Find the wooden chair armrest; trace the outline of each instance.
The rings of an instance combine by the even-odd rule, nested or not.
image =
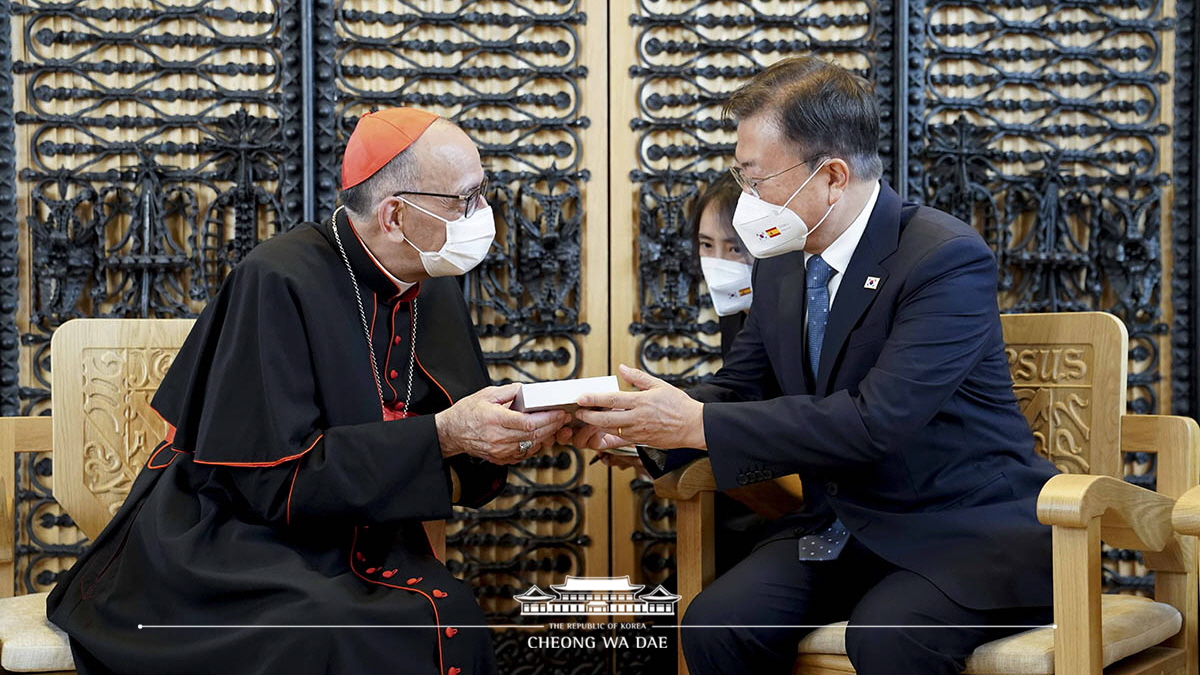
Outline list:
[[[703,492],[716,492],[717,490],[709,458],[701,458],[661,476],[654,481],[654,491],[661,498],[680,500],[688,500]]]
[[[1189,489],[1177,502],[1173,510],[1172,519],[1174,528],[1178,533],[1186,535],[1200,536],[1200,486]]]
[[[1102,630],[1100,557],[1102,540],[1116,547],[1142,550],[1147,567],[1157,571],[1186,572],[1194,567],[1189,548],[1183,547],[1171,528],[1169,514],[1175,503],[1174,499],[1109,476],[1062,474],[1051,478],[1040,492],[1037,509],[1039,522],[1053,526],[1053,599],[1056,628],[1054,635],[1055,672],[1099,674],[1102,670],[1101,643],[1096,637]],[[1196,594],[1193,580],[1190,594]]]
[[[1051,478],[1043,488],[1038,498],[1037,513],[1040,522],[1057,527],[1087,529],[1094,518],[1100,518],[1101,539],[1114,547],[1146,551],[1161,551],[1176,540],[1169,517],[1176,501],[1171,498],[1112,477],[1074,474],[1061,474]]]
[[[802,484],[798,475],[793,474],[787,476],[730,489],[725,492],[766,519],[776,519],[799,510],[803,505]]]
[[[13,593],[13,575],[15,552],[14,512],[17,486],[19,481],[15,473],[15,458],[17,453],[52,451],[52,416],[10,416],[0,418],[0,579],[4,580],[0,585],[0,597],[10,597]]]
[[[18,452],[44,452],[52,449],[52,416],[11,416],[0,418],[0,578],[12,579],[11,570],[14,554],[13,514],[18,481],[14,471],[15,457]],[[0,592],[1,597],[10,596],[12,591]]]
[[[774,480],[760,482],[731,489],[724,492],[747,506],[760,515],[768,519],[776,519],[798,510],[803,505],[801,481],[797,475],[789,475]],[[709,459],[701,458],[662,476],[654,481],[655,492],[659,497],[677,500],[688,500],[701,493],[717,491]]]

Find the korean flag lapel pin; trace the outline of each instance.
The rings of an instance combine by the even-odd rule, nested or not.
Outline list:
[[[877,289],[881,278],[874,276],[868,276],[864,284],[865,289],[873,290]]]

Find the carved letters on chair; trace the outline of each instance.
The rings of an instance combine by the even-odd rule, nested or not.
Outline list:
[[[1071,347],[1010,344],[1006,350],[1018,402],[1034,434],[1036,451],[1049,459],[1062,471],[1070,473],[1088,473],[1091,464],[1088,456],[1091,426],[1091,376],[1094,353],[1090,344]]]
[[[163,439],[168,426],[148,404],[177,353],[177,349],[149,348],[92,348],[83,350],[83,410],[86,420],[84,432],[84,478],[87,489],[107,504],[110,512],[115,514],[127,495],[139,469],[145,464],[151,450]]]

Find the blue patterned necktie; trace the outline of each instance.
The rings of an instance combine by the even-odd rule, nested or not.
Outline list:
[[[818,533],[799,537],[798,547],[799,551],[799,561],[824,561],[836,559],[848,541],[849,533],[839,519],[834,521],[830,525]]]
[[[807,263],[806,285],[808,297],[807,308],[807,344],[809,361],[814,379],[817,373],[822,345],[830,307],[829,294],[827,285],[834,271],[819,255],[813,255]]]
[[[828,283],[834,271],[818,254],[809,259],[806,267],[807,309],[807,344],[809,360],[815,382],[830,307]],[[840,520],[836,520],[820,532],[799,537],[799,561],[819,561],[836,559],[847,542],[849,534]]]

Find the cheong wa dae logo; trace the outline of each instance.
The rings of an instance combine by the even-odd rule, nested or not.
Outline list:
[[[672,594],[660,585],[652,591],[639,594],[645,585],[630,584],[628,575],[620,577],[580,577],[567,575],[565,583],[550,585],[555,595],[546,594],[535,584],[522,594],[513,596],[521,605],[521,615],[532,615],[628,614],[675,615],[675,605],[682,596]]]

